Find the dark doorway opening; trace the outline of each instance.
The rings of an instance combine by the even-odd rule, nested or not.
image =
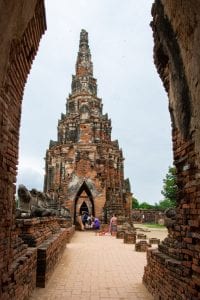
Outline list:
[[[89,210],[87,204],[84,202],[83,202],[80,208],[80,213],[81,215],[85,212],[89,214]]]
[[[75,198],[74,207],[74,225],[76,222],[76,218],[84,212],[88,212],[87,213],[92,215],[95,216],[95,213],[94,202],[92,194],[86,182],[83,182],[83,183],[79,189]]]

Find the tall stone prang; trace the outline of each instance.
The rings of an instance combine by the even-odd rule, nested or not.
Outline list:
[[[118,141],[111,141],[111,121],[106,114],[102,113],[103,102],[97,95],[97,84],[96,80],[93,76],[93,67],[90,50],[88,43],[88,33],[83,29],[80,34],[80,39],[79,50],[76,63],[76,74],[72,76],[71,93],[67,99],[65,114],[61,114],[61,118],[58,122],[58,132],[57,141],[51,141],[46,154],[46,170],[44,187],[44,191],[54,195],[59,198],[60,205],[67,207],[70,211],[73,219],[85,211],[105,221],[107,221],[113,212],[124,217],[129,217],[131,204],[131,195],[129,180],[124,180],[123,152],[119,148]]]

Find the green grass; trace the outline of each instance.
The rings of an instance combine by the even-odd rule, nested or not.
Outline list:
[[[166,228],[166,226],[158,224],[152,223],[143,223],[142,225],[148,228]]]

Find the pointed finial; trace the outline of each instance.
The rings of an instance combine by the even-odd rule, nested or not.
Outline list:
[[[92,63],[90,50],[88,40],[88,34],[86,30],[82,29],[80,33],[79,49],[77,57],[76,66],[76,73],[72,78],[72,94],[78,93],[82,92],[91,94],[96,96],[97,94],[97,87],[96,80],[93,76],[93,65]]]
[[[80,35],[80,42],[79,46],[81,47],[83,45],[87,45],[89,48],[88,43],[88,32],[84,29],[82,29]]]
[[[92,76],[93,74],[93,66],[92,64],[90,50],[88,42],[88,33],[86,30],[82,29],[80,35],[79,50],[76,65],[76,75],[81,76],[85,75],[89,75]]]

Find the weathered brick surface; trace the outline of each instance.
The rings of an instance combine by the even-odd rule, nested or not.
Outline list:
[[[137,234],[137,239],[146,239],[148,237],[144,234],[140,233]]]
[[[67,243],[69,243],[75,231],[75,226],[74,225],[68,228],[67,229]]]
[[[116,236],[117,239],[124,239],[124,236],[125,232],[121,230],[119,231],[117,231]]]
[[[58,141],[50,141],[50,146],[46,154],[46,162],[45,191],[49,193],[60,191],[60,198],[62,202],[70,210],[74,223],[77,217],[81,212],[81,208],[84,203],[89,213],[96,216],[106,223],[109,219],[113,212],[125,216],[130,216],[131,198],[130,186],[128,180],[124,181],[123,155],[117,141],[111,141],[111,121],[106,114],[102,114],[102,99],[98,98],[97,93],[97,86],[96,79],[93,78],[93,66],[88,41],[88,33],[84,30],[81,31],[79,49],[76,65],[76,75],[72,76],[72,90],[67,100],[66,107],[66,113],[62,114],[61,118],[58,122]]]
[[[17,225],[19,237],[21,237],[26,244],[31,247],[36,247],[42,243],[47,239],[52,236],[52,234],[56,233],[56,232],[60,231],[60,226],[58,222],[58,218],[56,217],[37,217],[39,218],[25,219],[17,219]]]
[[[158,223],[163,224],[164,222],[165,214],[164,216],[164,211],[160,211],[152,209],[132,209],[131,212],[132,221],[136,223],[144,223],[142,222],[151,223]]]
[[[15,231],[14,200],[16,178],[18,159],[18,147],[21,106],[24,88],[32,63],[37,51],[40,39],[46,28],[45,13],[43,0],[33,0],[26,6],[23,1],[19,0],[14,3],[13,1],[0,1],[1,10],[0,31],[1,46],[0,65],[0,191],[0,225],[1,229],[0,238],[0,299],[25,299],[33,288],[34,284],[34,276],[35,268],[33,267],[35,259],[35,254],[30,255],[30,259],[25,256],[26,251],[18,238]],[[18,262],[17,260],[24,255],[26,258]],[[15,268],[14,274],[12,269],[13,264]]]
[[[149,243],[152,244],[160,244],[160,239],[156,238],[149,238]]]
[[[200,60],[195,49],[199,49],[200,45],[200,3],[195,1],[156,1],[152,10],[153,16],[152,28],[153,28],[155,44],[154,49],[154,57],[157,68],[169,97],[169,102],[172,124],[172,131],[174,162],[177,172],[177,183],[178,187],[176,215],[167,219],[168,236],[164,241],[160,243],[157,250],[149,250],[147,256],[147,265],[145,269],[143,280],[150,292],[158,299],[166,300],[173,299],[200,299],[200,259],[199,255],[200,247],[200,222],[199,224],[200,202],[200,157],[199,153],[200,145],[199,132],[200,134],[199,101],[200,86],[196,84],[200,79]]]
[[[55,217],[37,217],[39,218],[25,219],[16,219],[17,231],[21,241],[21,245],[25,253],[27,246],[24,246],[24,243],[31,247],[36,247],[37,257],[37,262],[33,271],[36,277],[37,286],[41,287],[45,287],[46,282],[53,271],[63,252],[65,248],[67,243],[69,243],[74,232],[75,228],[74,226],[67,227],[67,220],[61,218]],[[61,228],[62,224],[63,224],[65,228]],[[17,245],[17,249],[19,249],[19,245]],[[35,279],[33,286],[34,288]],[[23,244],[22,239],[24,242]]]
[[[0,299],[5,300],[26,299],[33,291],[36,285],[36,279],[37,257],[37,250],[33,248],[29,248],[25,247],[20,256],[15,259],[13,259],[9,266],[8,272],[2,274],[2,283],[1,288]]]
[[[151,243],[150,245],[147,241],[144,240],[142,240],[138,242],[135,244],[135,251],[140,252],[145,252],[151,247]]]
[[[136,232],[127,232],[127,230],[124,234],[124,243],[131,244],[135,244],[136,242]]]
[[[58,218],[57,221],[60,227],[65,228],[70,228],[72,225],[72,221],[70,220],[66,220],[66,218]]]
[[[66,247],[66,244],[69,240],[69,230],[64,228],[62,228],[58,233],[54,234],[43,243],[39,246],[37,248],[37,266],[36,285],[39,287],[45,287],[45,285],[53,271],[55,267],[62,255]]]

